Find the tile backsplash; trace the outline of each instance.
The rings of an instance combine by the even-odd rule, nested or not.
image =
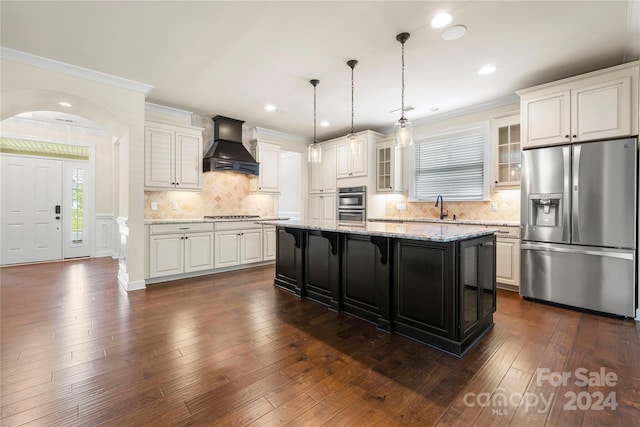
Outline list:
[[[520,189],[514,189],[512,190],[503,190],[492,192],[490,201],[464,202],[444,201],[444,209],[449,211],[447,219],[452,219],[454,213],[458,219],[481,220],[520,221]],[[400,195],[397,195],[388,197],[385,201],[385,216],[393,218],[438,218],[440,213],[440,208],[434,206],[434,202],[408,202],[406,196]],[[397,204],[406,204],[407,210],[403,211],[397,210]],[[492,203],[496,203],[496,211],[492,210]]]
[[[232,172],[209,172],[203,174],[203,184],[201,192],[174,191],[146,191],[144,197],[145,219],[177,219],[200,218],[206,215],[249,215],[272,216],[274,203],[273,196],[261,194],[250,193],[250,177],[244,174]],[[157,202],[157,210],[151,210],[151,202]]]

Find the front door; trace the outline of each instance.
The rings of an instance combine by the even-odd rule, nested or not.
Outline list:
[[[1,155],[1,219],[2,235],[0,239],[0,265],[62,259],[62,160]]]

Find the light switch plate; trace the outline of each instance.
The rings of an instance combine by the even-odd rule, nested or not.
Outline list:
[[[151,202],[151,209],[152,211],[156,211],[158,207],[158,203],[154,201],[155,202]]]
[[[399,211],[405,211],[407,210],[407,206],[406,203],[397,203],[396,205],[396,209]]]
[[[491,210],[493,211],[497,211],[498,206],[497,202],[492,202],[491,205]]]
[[[177,201],[175,201],[172,203],[172,207],[174,211],[178,210],[179,206]]]

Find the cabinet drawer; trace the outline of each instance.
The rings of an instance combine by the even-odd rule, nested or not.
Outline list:
[[[213,231],[213,223],[176,223],[174,224],[156,224],[150,226],[150,234],[154,235],[157,234],[186,233],[197,232],[209,232]]]
[[[497,238],[520,238],[520,227],[514,226],[515,227],[505,226],[486,226],[489,228],[495,228],[499,230],[495,233]]]
[[[260,229],[262,229],[262,224],[256,224],[252,221],[230,221],[226,222],[215,222],[215,231],[232,230]]]

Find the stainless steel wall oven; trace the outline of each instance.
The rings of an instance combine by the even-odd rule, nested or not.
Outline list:
[[[338,189],[338,207],[337,216],[339,224],[348,225],[364,225],[366,221],[366,186],[362,186],[358,187],[346,187]]]

